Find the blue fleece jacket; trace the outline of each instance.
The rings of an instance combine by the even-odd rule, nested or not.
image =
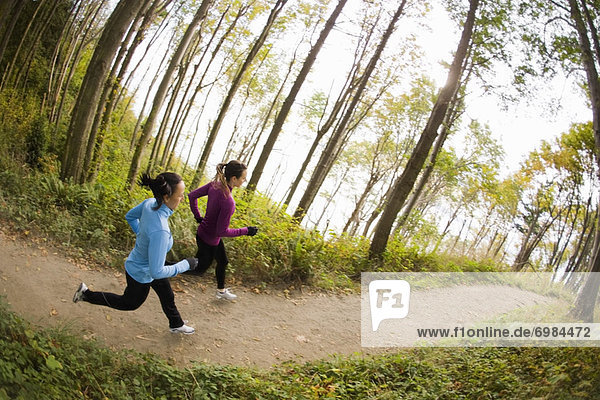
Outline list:
[[[128,211],[125,217],[136,236],[136,240],[134,248],[130,253],[125,263],[125,269],[130,276],[140,283],[149,283],[156,279],[172,277],[189,269],[189,263],[184,260],[172,265],[164,265],[167,253],[173,245],[173,240],[168,223],[168,219],[174,212],[164,204],[157,210],[152,209],[157,205],[156,199],[152,198],[144,201]]]

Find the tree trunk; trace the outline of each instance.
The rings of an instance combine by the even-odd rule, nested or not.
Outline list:
[[[378,218],[382,211],[385,207],[387,200],[390,196],[392,192],[393,188],[393,184],[390,184],[387,189],[384,195],[380,199],[378,203],[366,223],[363,232],[363,236],[366,237],[369,235],[369,231],[374,221]]]
[[[148,164],[147,171],[152,171],[155,166],[164,167],[163,159],[160,159],[162,150],[162,157],[166,157],[167,148],[169,145],[169,138],[168,136],[163,147],[163,141],[176,103],[180,95],[191,61],[192,54],[196,50],[195,46],[199,45],[199,39],[197,42],[191,45],[188,49],[188,53],[185,60],[183,60],[177,73],[177,76],[171,91],[170,97],[162,117],[157,134],[155,138],[150,158]]]
[[[580,260],[581,260],[591,236],[593,236],[595,230],[593,228],[596,223],[595,218],[593,220],[590,210],[592,204],[593,196],[590,195],[587,202],[583,221],[581,224],[581,231],[574,249],[572,250],[572,254],[566,266],[565,273],[576,271]]]
[[[113,79],[113,73],[107,84],[113,84],[108,87],[108,97],[104,103],[99,127],[97,129],[98,136],[94,142],[93,156],[87,169],[89,180],[93,182],[96,178],[102,161],[102,156],[104,140],[109,131],[112,114],[119,100],[120,89],[126,72],[130,64],[136,50],[141,43],[147,30],[156,16],[157,9],[161,4],[161,0],[147,0],[147,4],[143,8],[139,16],[139,24],[134,23],[129,32],[136,33],[131,45],[122,47],[123,50],[127,50],[119,69],[119,71]],[[126,39],[124,43],[129,43],[129,39]]]
[[[57,94],[60,90],[56,85],[58,81],[58,75],[57,71],[61,69],[58,63],[59,59],[63,60],[66,58],[67,52],[71,44],[68,38],[71,37],[71,33],[75,26],[75,21],[82,9],[83,4],[80,2],[78,3],[74,3],[69,13],[69,17],[64,25],[58,38],[54,49],[50,66],[50,70],[47,87],[45,95],[45,102],[42,109],[47,114],[47,109],[54,110],[56,104]],[[51,119],[51,115],[49,115],[50,121]]]
[[[340,93],[328,118],[324,124],[317,129],[317,134],[301,167],[294,181],[288,190],[288,194],[284,204],[289,205],[293,197],[316,150],[321,140],[333,125],[339,114],[342,110],[347,98],[348,98],[356,86],[355,76],[356,68],[349,73],[346,81],[344,87]],[[324,117],[325,109],[324,109],[322,118]]]
[[[313,173],[309,182],[308,187],[301,199],[294,213],[294,218],[300,222],[313,201],[332,166],[334,161],[342,146],[342,140],[347,129],[348,124],[360,100],[372,73],[386,45],[394,30],[395,25],[403,11],[407,1],[403,0],[390,21],[375,52],[366,67],[354,96],[340,122],[331,137]]]
[[[327,37],[331,31],[347,0],[339,0],[338,4],[330,16],[321,32],[317,41],[309,52],[299,73],[291,89],[275,119],[274,124],[260,155],[257,164],[254,168],[248,186],[249,190],[254,190],[257,186],[263,172],[264,167],[284,124],[298,93],[305,81],[307,76],[315,61]]]
[[[458,117],[460,106],[457,104],[458,100],[455,95],[449,106],[447,122],[442,126],[440,134],[436,140],[429,158],[429,162],[425,168],[408,202],[402,211],[399,221],[399,225],[402,226],[408,218],[420,197],[433,171],[438,156],[448,136],[451,127]]]
[[[327,198],[327,200],[319,217],[315,223],[315,228],[318,228],[327,210],[331,204],[344,183],[346,179],[349,169],[346,169],[343,174],[338,183],[335,189]],[[323,232],[327,231],[329,224],[329,220],[327,225]]]
[[[577,30],[582,63],[586,73],[587,80],[592,108],[593,120],[593,128],[596,151],[596,161],[600,169],[600,159],[597,152],[600,151],[600,83],[592,49],[585,24],[577,0],[569,0],[570,14],[576,30]],[[577,299],[571,314],[586,321],[593,322],[594,312],[594,308],[600,287],[600,246],[595,246],[591,270],[592,274],[586,282]],[[592,32],[596,31],[592,22],[591,24]],[[600,224],[596,230],[600,231]]]
[[[143,152],[150,140],[153,129],[167,94],[170,85],[174,75],[181,62],[194,35],[197,27],[206,16],[207,12],[212,0],[203,0],[194,17],[188,26],[175,52],[163,77],[155,95],[152,108],[144,126],[141,136],[138,142],[133,155],[128,176],[128,187],[131,188],[134,186],[139,170]]]
[[[438,129],[444,118],[450,102],[459,88],[459,84],[465,59],[471,40],[479,0],[470,0],[470,6],[456,53],[448,74],[447,82],[440,92],[425,128],[418,143],[414,149],[402,175],[396,182],[391,196],[375,230],[374,236],[369,249],[369,258],[374,259],[381,259],[385,250],[393,224],[408,195],[414,186],[419,173],[423,166],[437,135]]]
[[[91,42],[95,34],[93,31],[96,27],[94,22],[98,16],[104,5],[107,0],[102,0],[100,4],[95,8],[91,7],[79,26],[84,30],[82,35],[77,29],[73,33],[73,47],[71,48],[64,64],[57,88],[56,95],[61,97],[57,108],[53,110],[51,120],[54,122],[56,131],[62,118],[66,97],[67,98],[66,94],[69,88],[84,50]],[[57,96],[56,102],[59,101]],[[61,91],[63,95],[60,95]]]
[[[217,24],[213,29],[213,33],[205,46],[201,56],[194,66],[194,69],[190,79],[190,83],[187,85],[178,108],[175,115],[175,118],[171,127],[171,133],[167,143],[161,164],[169,168],[175,155],[175,150],[185,124],[188,114],[190,108],[193,103],[193,100],[186,101],[192,85],[191,84],[195,78],[204,59],[209,52],[209,49],[217,34],[225,17],[230,9],[229,5],[221,15],[221,16]],[[192,95],[192,99],[195,99],[196,91]],[[201,85],[202,81],[198,84]]]
[[[133,38],[141,25],[143,14],[146,12],[151,0],[144,0],[144,4],[136,16],[129,29],[121,45],[104,85],[104,87],[99,99],[95,115],[90,131],[84,163],[84,172],[86,175],[86,181],[92,181],[96,174],[97,164],[99,161],[102,145],[108,124],[113,109],[108,109],[109,98],[113,93],[118,85],[117,78],[118,71],[122,68],[122,63],[127,53]],[[130,50],[134,51],[135,47]]]
[[[377,181],[377,177],[372,174],[369,179],[361,195],[356,203],[355,207],[351,215],[345,225],[342,231],[343,233],[350,232],[351,236],[356,229],[357,228],[353,228],[353,230],[350,230],[351,226],[353,227],[357,227],[360,221],[360,215],[367,198],[371,191],[375,182]]]
[[[224,153],[224,159],[228,159],[228,155],[231,151],[231,147],[236,143],[237,134],[240,126],[240,120],[244,114],[246,105],[251,96],[251,90],[253,82],[257,77],[265,62],[269,54],[271,49],[267,49],[264,53],[260,62],[253,71],[245,86],[246,86],[245,95],[241,103],[237,109],[237,115],[234,120],[232,131]],[[274,99],[271,103],[271,109],[275,106],[280,93],[292,70],[295,63],[297,46],[289,66],[284,80]]]
[[[113,59],[130,24],[144,3],[144,0],[121,0],[107,21],[101,37],[89,64],[80,89],[69,127],[67,143],[63,160],[61,175],[62,179],[72,178],[79,183],[84,182],[83,164],[87,142],[99,98]]]
[[[38,13],[43,9],[47,0],[40,0],[31,18],[29,19],[28,24],[21,36],[21,37],[11,61],[7,65],[7,67],[2,77],[2,80],[0,86],[0,91],[6,87],[11,79],[12,74],[13,70],[16,66],[19,61],[19,56],[22,48],[25,42],[26,37],[36,21]],[[22,1],[23,5],[27,2]]]
[[[225,40],[231,33],[237,24],[239,20],[249,9],[249,5],[242,5],[233,20],[224,33],[213,50],[202,75],[199,80],[190,98],[184,108],[182,116],[177,129],[177,137],[179,137],[185,125],[193,106],[196,97],[202,89],[209,85],[204,85],[204,80],[209,71],[210,68]],[[218,29],[225,17],[230,7],[226,7],[228,8],[223,12],[212,37],[207,46],[207,50],[216,35]],[[194,136],[192,142],[184,168],[186,170],[188,165],[195,140],[198,133],[198,128],[194,132]],[[201,112],[197,114],[196,118],[198,123],[204,109],[204,105]],[[223,64],[217,75],[217,76],[222,72]],[[168,165],[172,162],[169,158],[166,165]],[[207,100],[210,93],[210,89],[206,97]],[[211,91],[214,86],[211,85]]]
[[[0,33],[2,33],[0,44],[0,61],[3,59],[4,53],[12,34],[20,14],[26,3],[25,1],[21,0],[11,0],[4,2],[0,2],[3,8],[1,11],[7,12],[6,16],[10,15],[10,18],[5,18],[5,20],[0,27]],[[0,18],[2,18],[3,14],[0,14]]]
[[[140,57],[137,63],[131,70],[127,71],[127,77],[121,87],[116,99],[120,99],[124,96],[126,88],[130,87],[131,82],[133,78],[138,76],[137,71],[138,69],[149,53],[158,39],[164,35],[172,15],[177,15],[185,3],[181,3],[178,7],[175,5],[169,10],[166,9],[171,0],[165,0],[165,6],[156,10],[157,14],[162,16],[162,20],[145,47],[144,52]],[[160,65],[157,69],[157,71],[161,71],[161,67],[164,61],[163,60],[168,57],[169,53],[168,52],[164,52]],[[170,49],[174,39],[176,38],[171,34],[169,42],[166,48]],[[145,76],[150,69],[150,65],[149,65],[144,75],[140,80],[141,82],[145,82]],[[153,77],[153,81],[155,81],[157,77]]]
[[[0,3],[0,36],[5,32],[5,27],[9,25],[10,17],[15,5],[19,2],[24,4],[26,1],[18,0],[5,0]],[[2,55],[0,52],[0,60]]]
[[[36,52],[41,40],[42,36],[50,25],[50,23],[55,14],[58,9],[59,2],[55,0],[48,13],[41,16],[41,22],[37,23],[41,26],[32,32],[33,41],[22,63],[18,69],[14,80],[15,86],[19,86],[22,78],[23,82],[22,88],[26,87],[27,82],[32,63]]]
[[[242,64],[233,80],[227,95],[222,104],[217,117],[213,124],[199,161],[196,170],[191,186],[196,187],[201,180],[211,151],[225,116],[246,72],[250,67],[259,50],[263,45],[278,15],[288,0],[277,0],[261,33],[253,45],[243,64]]]

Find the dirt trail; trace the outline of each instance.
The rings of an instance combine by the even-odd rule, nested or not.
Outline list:
[[[168,332],[168,323],[152,290],[147,301],[136,311],[124,312],[85,303],[72,304],[72,294],[81,280],[93,289],[121,293],[125,285],[124,274],[116,271],[96,270],[75,263],[58,254],[57,250],[17,238],[0,230],[0,251],[4,255],[0,260],[0,295],[5,296],[12,310],[39,326],[66,326],[73,332],[87,338],[95,338],[113,348],[129,348],[144,352],[154,352],[182,366],[193,360],[227,364],[267,367],[289,360],[300,362],[325,358],[331,354],[349,354],[361,351],[360,334],[360,299],[358,295],[335,295],[274,292],[256,294],[254,289],[233,285],[233,291],[240,296],[234,303],[215,299],[215,287],[212,273],[202,277],[185,276],[171,279],[181,316],[197,329],[195,335],[175,335]],[[498,301],[508,310],[528,303],[532,304],[547,301],[539,295],[506,286]]]

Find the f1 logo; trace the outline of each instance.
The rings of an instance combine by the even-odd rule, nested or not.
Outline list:
[[[371,316],[372,330],[377,331],[381,322],[386,319],[400,319],[404,318],[408,315],[410,298],[410,286],[408,282],[404,280],[374,280],[369,283],[369,295]]]

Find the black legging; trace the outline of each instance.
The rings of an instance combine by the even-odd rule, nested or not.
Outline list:
[[[198,249],[195,257],[198,259],[198,265],[194,273],[202,274],[208,269],[215,259],[217,263],[215,270],[215,274],[217,282],[217,289],[224,289],[225,287],[226,266],[228,265],[228,260],[222,239],[221,238],[217,246],[208,245],[197,236],[196,239]]]
[[[184,323],[179,313],[174,301],[174,295],[168,278],[156,279],[149,283],[139,283],[126,272],[127,285],[122,295],[105,292],[96,292],[89,290],[84,293],[83,300],[93,304],[106,306],[115,309],[128,311],[137,309],[144,303],[151,287],[158,296],[163,310],[169,321],[169,328],[176,328],[181,327]]]

